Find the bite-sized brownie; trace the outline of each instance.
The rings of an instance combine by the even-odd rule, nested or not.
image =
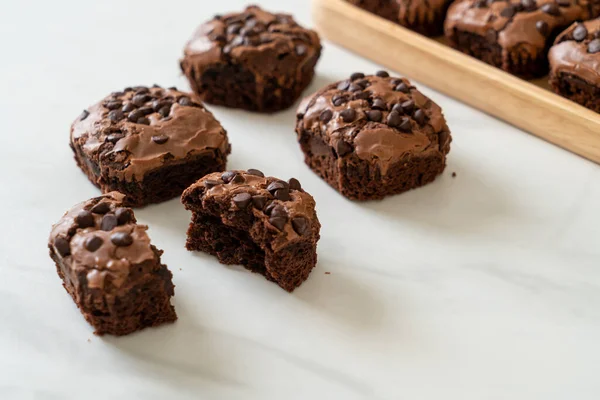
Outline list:
[[[363,200],[380,199],[386,196],[403,192],[432,182],[445,169],[446,156],[450,149],[451,135],[440,107],[416,89],[408,80],[392,77],[386,71],[379,71],[376,75],[366,76],[361,73],[355,73],[348,79],[329,85],[303,101],[298,110],[296,131],[307,165],[341,194],[353,200]]]
[[[320,225],[315,208],[315,202],[312,196],[303,190],[298,180],[293,178],[286,182],[272,177],[265,177],[261,171],[251,169],[247,171],[229,171],[222,174],[214,173],[201,179],[183,193],[182,202],[193,214],[188,232],[187,249],[191,251],[202,251],[216,256],[222,264],[241,264],[251,271],[261,274],[287,291],[291,292],[305,281],[317,262],[316,246],[319,239]]]
[[[351,3],[370,12],[397,23],[409,29],[428,36],[437,36],[442,34],[446,12],[452,0],[346,0]]]
[[[559,35],[549,53],[550,71],[550,83],[555,92],[580,104],[594,111],[600,112],[600,18],[580,23],[575,23]]]
[[[321,52],[320,40],[316,32],[304,28],[296,23],[289,14],[273,14],[255,6],[250,6],[243,12],[218,16],[199,27],[185,48],[183,58],[180,63],[182,70],[187,77],[193,90],[207,102],[213,104],[262,112],[273,112],[290,107],[298,98],[314,77],[314,69]]]
[[[509,1],[477,0],[457,0],[449,8],[445,25],[445,34],[452,46],[463,52],[508,72],[525,78],[540,77],[548,72],[547,52],[554,38],[560,31],[576,21],[592,18],[600,13],[600,0],[513,0]]]
[[[178,318],[170,301],[175,292],[171,272],[161,262],[162,251],[152,245],[146,231],[148,226],[138,225],[132,209],[123,207],[124,194],[112,192],[76,205],[70,210],[53,226],[49,240],[50,257],[55,261],[58,274],[63,281],[63,286],[71,296],[85,318],[95,329],[96,334],[125,335],[144,328],[174,321]]]
[[[77,163],[91,181],[104,192],[118,191],[126,195],[125,204],[134,207],[160,202],[179,196],[189,185],[208,173],[224,170],[230,149],[227,134],[221,125],[203,105],[196,95],[178,91],[174,88],[165,89],[155,86],[149,88],[140,86],[113,93],[98,103],[85,110],[71,126],[71,144]]]

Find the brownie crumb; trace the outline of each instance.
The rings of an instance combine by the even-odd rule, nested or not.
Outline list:
[[[454,179],[457,175],[457,173],[455,172],[454,173],[453,171],[452,176]]]

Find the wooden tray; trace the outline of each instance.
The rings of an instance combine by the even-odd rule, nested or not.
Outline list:
[[[600,115],[549,91],[546,79],[529,82],[518,78],[461,53],[443,44],[443,39],[430,39],[350,4],[343,0],[313,0],[313,17],[318,31],[329,40],[391,69],[396,70],[443,93],[510,123],[535,135],[600,164]]]

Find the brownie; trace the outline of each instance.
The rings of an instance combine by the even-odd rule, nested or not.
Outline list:
[[[53,226],[49,240],[50,257],[55,261],[58,274],[63,281],[63,286],[71,296],[85,318],[94,328],[96,334],[125,335],[144,328],[174,321],[178,318],[170,301],[175,292],[171,272],[161,262],[162,251],[151,245],[146,226],[138,225],[132,209],[123,207],[124,194],[112,192],[76,205],[70,210]]]
[[[550,71],[549,81],[555,92],[584,106],[596,112],[600,112],[600,18],[580,23],[575,23],[559,35],[549,53]]]
[[[302,102],[298,110],[296,130],[301,148],[305,156],[305,162],[312,170],[343,195],[354,200],[365,200],[380,199],[386,196],[403,192],[432,182],[445,169],[446,156],[450,149],[451,135],[440,107],[420,92],[406,79],[390,77],[386,71],[379,71],[376,75],[366,76],[361,73],[354,73],[350,78],[327,86]]]
[[[210,112],[206,110],[196,95],[178,91],[174,88],[165,89],[155,86],[151,88],[140,86],[113,93],[81,114],[71,126],[71,145],[78,165],[93,183],[104,192],[118,191],[126,195],[125,205],[136,207],[164,201],[181,195],[184,189],[201,177],[209,173],[224,170],[230,149],[227,133]]]
[[[193,90],[208,103],[260,112],[272,112],[288,108],[299,98],[302,92],[310,83],[314,75],[314,69],[321,52],[320,40],[316,32],[304,28],[297,24],[291,16],[286,14],[273,14],[251,5],[241,13],[235,13],[219,16],[200,26],[185,47],[184,56],[180,63],[182,71],[188,79]]]
[[[287,291],[291,292],[306,280],[317,261],[316,245],[319,239],[320,225],[315,209],[315,202],[312,196],[303,190],[298,180],[292,178],[287,182],[271,177],[265,177],[262,172],[253,169],[246,171],[229,171],[222,174],[214,173],[201,179],[184,192],[182,201],[186,208],[192,212],[192,221],[188,230],[187,249],[191,251],[202,251],[215,256],[224,264],[241,264],[251,271],[261,274]]]
[[[445,25],[445,34],[452,46],[463,52],[520,77],[529,78],[542,76],[548,72],[547,52],[554,38],[559,32],[575,21],[592,18],[600,13],[600,1],[577,0],[522,0],[500,1],[470,0],[456,0],[449,8]]]
[[[452,0],[346,0],[349,2],[372,13],[376,14],[416,32],[429,36],[437,36],[442,34],[446,12]]]

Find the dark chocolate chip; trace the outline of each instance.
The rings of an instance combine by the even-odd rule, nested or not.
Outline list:
[[[545,37],[549,34],[549,26],[545,21],[541,20],[540,20],[536,22],[536,28],[541,35]]]
[[[84,229],[88,227],[94,227],[95,225],[95,221],[94,217],[91,212],[85,210],[81,210],[74,220],[78,224],[79,228]]]
[[[80,114],[79,119],[81,121],[85,120],[90,114],[87,110],[82,110],[84,111]]]
[[[350,86],[350,82],[346,80],[339,83],[337,87],[339,91],[340,90],[344,90],[342,91],[348,90],[349,86]]]
[[[257,195],[252,197],[252,202],[254,207],[259,210],[263,210],[264,209],[267,202],[267,198],[265,196],[259,195]]]
[[[62,237],[57,237],[54,242],[54,247],[61,257],[64,257],[70,254],[70,246],[68,241]]]
[[[204,181],[204,186],[208,189],[210,189],[216,186],[223,184],[223,181],[219,180],[209,180],[211,179]]]
[[[133,237],[127,232],[117,232],[111,235],[111,242],[115,245],[119,247],[125,247],[130,246],[133,242]]]
[[[353,99],[358,100],[368,100],[370,96],[370,93],[365,91],[360,91],[362,92],[355,92],[353,95]]]
[[[388,116],[386,121],[389,126],[394,127],[398,127],[402,121],[399,113],[395,111],[392,111]]]
[[[231,181],[231,183],[236,184],[240,184],[245,182],[245,178],[240,174],[236,174]]]
[[[352,146],[344,141],[344,140],[341,139],[337,141],[336,146],[336,151],[339,157],[342,157],[352,152]]]
[[[586,28],[583,24],[578,24],[576,28],[574,29],[573,33],[573,37],[576,41],[580,42],[584,40],[587,36],[588,32]]]
[[[396,86],[394,90],[397,91],[404,93],[408,93],[410,88],[409,87],[408,85],[403,82]]]
[[[137,94],[132,98],[131,102],[135,105],[139,107],[143,106],[145,103],[151,99],[151,97],[145,94]]]
[[[164,118],[168,117],[170,114],[171,110],[171,106],[170,105],[166,105],[163,107],[158,111],[160,115]]]
[[[247,174],[256,176],[263,177],[265,176],[263,172],[259,170],[255,169],[249,169],[245,172],[247,172]]]
[[[382,99],[378,98],[373,101],[372,109],[386,110],[387,109],[387,105],[385,101]]]
[[[386,78],[390,76],[388,72],[383,70],[381,70],[376,72],[376,76],[384,78]]]
[[[371,110],[367,112],[367,116],[370,121],[376,122],[380,122],[382,119],[383,115],[381,111],[377,110]]]
[[[115,228],[118,224],[118,220],[115,214],[106,214],[102,219],[101,225],[101,229],[104,231],[110,231]]]
[[[282,181],[273,181],[275,182],[271,182],[267,187],[267,189],[272,195],[278,190],[283,189],[287,189],[290,187],[289,186],[286,182]]]
[[[403,114],[404,112],[404,108],[403,110],[402,104],[395,104],[392,108],[392,110],[390,110],[399,114]]]
[[[137,107],[137,106],[130,102],[128,103],[127,103],[122,107],[122,111],[128,113],[136,109]]]
[[[122,107],[122,102],[118,101],[108,101],[110,102],[106,103],[105,107],[110,110],[114,110]]]
[[[169,137],[165,135],[154,135],[156,136],[152,136],[152,141],[157,144],[161,145],[166,143],[169,139]]]
[[[131,87],[127,87],[122,91],[126,92],[130,92],[134,89]]]
[[[571,4],[571,0],[557,0],[557,4],[561,7],[569,7]]]
[[[344,104],[347,100],[345,96],[337,94],[332,97],[332,101],[335,106],[340,106]]]
[[[281,201],[287,201],[291,200],[289,193],[289,188],[282,188],[284,189],[279,189],[275,191],[273,195],[274,195],[275,198]]]
[[[414,112],[413,117],[418,124],[423,125],[423,124],[425,121],[426,117],[424,112],[420,109],[419,109]]]
[[[267,215],[271,215],[273,211],[277,205],[277,204],[273,202],[274,203],[270,203],[265,209],[264,207],[264,213]]]
[[[228,172],[224,172],[221,176],[221,180],[222,179],[224,183],[230,183],[234,176],[236,176],[237,173],[233,171],[226,171]]]
[[[248,193],[239,193],[233,197],[233,201],[236,206],[240,209],[245,209],[249,206],[252,201],[252,196]]]
[[[349,86],[348,91],[353,92],[358,92],[363,90],[364,88],[361,86],[354,83],[353,83]]]
[[[138,109],[138,112],[144,115],[148,115],[153,113],[154,111],[152,107],[145,106]]]
[[[326,123],[330,121],[333,116],[333,114],[331,110],[327,109],[320,113],[320,115],[319,118],[321,122]]]
[[[354,83],[354,84],[359,86],[363,89],[367,88],[366,87],[370,86],[370,82],[368,80],[364,79],[363,79]]]
[[[289,188],[292,190],[298,190],[298,191],[302,189],[300,182],[295,178],[291,178],[288,180]]]
[[[407,100],[401,104],[403,111],[407,114],[411,114],[413,111],[415,107],[415,105],[414,101],[410,100]]]
[[[358,79],[362,79],[366,76],[365,75],[364,73],[356,72],[357,73],[353,73],[350,77],[350,80],[353,81]]]
[[[292,226],[295,232],[301,236],[307,234],[309,231],[309,225],[307,219],[303,217],[294,217],[292,220]]]
[[[402,121],[398,127],[401,131],[406,132],[410,132],[412,131],[412,127],[409,119],[407,118],[403,118]]]
[[[108,115],[108,119],[112,122],[117,122],[123,119],[125,116],[122,110],[118,109],[114,110],[109,111]]]
[[[130,112],[127,117],[130,122],[137,122],[137,120],[145,116],[140,112],[137,109]]]
[[[523,9],[526,11],[533,11],[537,9],[536,1],[534,0],[521,0],[521,4]]]
[[[269,219],[269,223],[281,231],[283,230],[287,221],[287,218],[285,217],[272,217]]]
[[[98,214],[102,214],[102,215],[107,213],[110,211],[110,207],[109,203],[105,202],[100,202],[93,207],[91,208],[91,212]]]
[[[192,106],[193,103],[192,102],[190,98],[185,96],[178,99],[178,104],[182,106]]]
[[[150,125],[150,121],[149,119],[145,117],[140,117],[136,122],[137,124]]]
[[[516,10],[514,6],[512,5],[508,5],[510,6],[505,7],[500,13],[501,16],[507,18],[511,18],[516,14]]]
[[[356,112],[355,110],[351,108],[348,108],[344,110],[339,114],[344,122],[349,123],[353,122],[356,118]]]
[[[123,225],[132,221],[133,221],[133,211],[129,208],[120,207],[122,208],[116,208],[115,215],[117,218],[118,225]]]
[[[542,11],[550,15],[556,16],[560,15],[560,10],[557,4],[555,3],[544,3],[540,8]]]
[[[591,53],[595,53],[600,52],[600,39],[597,38],[593,40],[588,44],[588,52]]]
[[[147,87],[143,86],[136,86],[131,89],[136,92],[134,93],[136,94],[144,94],[149,93],[149,89]]]
[[[114,144],[124,137],[125,136],[121,133],[112,133],[114,134],[109,134],[106,139],[109,142]]]
[[[217,42],[225,42],[227,41],[227,37],[224,35],[221,34],[214,36],[213,40]]]
[[[85,247],[88,251],[93,252],[94,252],[99,249],[102,245],[103,244],[103,240],[99,237],[94,235],[94,236],[89,237],[85,242]]]

